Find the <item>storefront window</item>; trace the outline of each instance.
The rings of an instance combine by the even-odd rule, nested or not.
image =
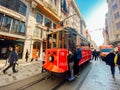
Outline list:
[[[3,31],[4,31],[8,32],[10,28],[12,18],[7,16],[5,16],[3,22]]]
[[[0,0],[0,5],[1,5],[5,7],[13,10],[25,16],[26,14],[26,12],[27,8],[25,4],[19,0]]]
[[[37,13],[36,20],[38,23],[42,24],[43,20],[43,16],[42,15]]]
[[[51,27],[51,21],[49,19],[45,18],[45,22],[44,22],[46,27],[52,28]]]

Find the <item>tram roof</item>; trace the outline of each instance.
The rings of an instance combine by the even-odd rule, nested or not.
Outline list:
[[[84,38],[83,35],[79,34],[76,30],[75,28],[67,27],[64,28],[59,28],[55,30],[50,31],[52,32],[47,32],[47,34],[50,34],[56,32],[62,31],[62,30],[74,33],[75,34],[80,36],[81,38],[82,39],[88,42],[90,42]]]
[[[81,38],[82,39],[88,42],[90,42],[84,38],[83,35],[79,34],[76,30],[75,28],[68,27],[64,28],[75,34],[80,36]]]

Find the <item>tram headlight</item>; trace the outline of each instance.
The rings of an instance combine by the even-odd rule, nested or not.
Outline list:
[[[53,56],[49,56],[48,60],[51,62],[55,61],[54,60],[54,57]]]

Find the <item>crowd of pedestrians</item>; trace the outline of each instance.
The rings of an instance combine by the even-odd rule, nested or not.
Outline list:
[[[95,59],[95,61],[101,59],[100,56],[100,51],[96,51],[96,49],[94,49],[92,53],[92,60]]]

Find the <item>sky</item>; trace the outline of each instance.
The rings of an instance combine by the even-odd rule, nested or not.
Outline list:
[[[103,44],[104,40],[103,41],[102,31],[105,26],[105,15],[107,12],[107,4],[106,0],[75,0],[75,2],[76,2],[79,9],[82,15],[82,16],[84,19],[87,27],[86,27],[90,34],[92,39],[97,45],[98,46]]]

